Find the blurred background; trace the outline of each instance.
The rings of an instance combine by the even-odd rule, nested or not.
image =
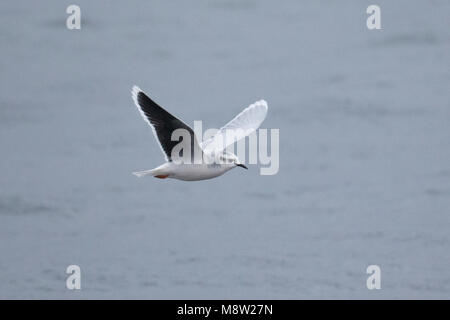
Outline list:
[[[0,1],[0,298],[44,298],[233,299],[450,298],[450,1],[259,1],[253,0],[183,1],[47,1]],[[194,120],[203,120],[203,128],[218,128],[258,98],[268,100],[269,112],[262,128],[280,128],[280,169],[277,175],[262,177],[256,164],[247,171],[234,170],[217,179],[190,183],[174,180],[138,179],[130,172],[153,168],[165,160],[153,136],[132,103],[130,89],[136,83],[156,101],[191,126]],[[66,290],[66,268],[73,263],[81,266],[81,290]],[[74,3],[81,7],[81,30],[66,29],[66,7]],[[372,264],[381,266],[381,290],[366,289],[366,267]],[[366,8],[372,4],[380,5],[382,30],[368,30]]]

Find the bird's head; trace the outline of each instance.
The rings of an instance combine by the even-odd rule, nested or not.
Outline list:
[[[244,168],[244,169],[248,169],[245,165],[241,163],[236,155],[232,153],[228,152],[225,152],[219,156],[220,163],[225,165],[229,165],[234,167],[238,166]]]

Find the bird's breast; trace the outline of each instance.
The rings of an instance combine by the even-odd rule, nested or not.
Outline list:
[[[172,178],[189,181],[201,180],[210,179],[221,175],[230,169],[220,164],[212,163],[214,164],[182,164],[176,165],[172,167],[172,172],[169,176]]]

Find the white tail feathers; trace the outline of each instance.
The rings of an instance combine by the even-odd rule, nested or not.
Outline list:
[[[154,174],[154,170],[152,169],[150,170],[141,171],[137,172],[133,172],[133,174],[140,178],[141,177],[145,176],[146,175],[152,175]]]

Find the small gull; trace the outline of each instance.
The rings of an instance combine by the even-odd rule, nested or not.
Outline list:
[[[230,145],[256,131],[266,117],[268,108],[266,101],[262,100],[258,101],[246,108],[209,139],[199,143],[192,129],[182,121],[172,115],[153,101],[139,88],[139,87],[135,86],[132,89],[132,97],[141,115],[150,126],[166,158],[166,162],[158,167],[150,170],[136,172],[132,173],[139,177],[147,175],[162,179],[171,178],[187,181],[194,181],[215,178],[238,166],[247,169],[245,165],[241,163],[236,155],[224,150]],[[179,155],[172,155],[172,149],[180,142],[172,140],[172,133],[178,129],[182,129],[190,135],[191,140],[191,162],[180,161]]]

